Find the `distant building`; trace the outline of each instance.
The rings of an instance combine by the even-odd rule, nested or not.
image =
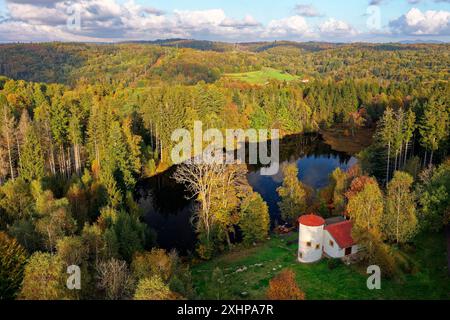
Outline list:
[[[298,260],[303,263],[312,263],[320,260],[323,255],[332,258],[342,258],[356,253],[359,250],[351,235],[353,223],[343,217],[336,217],[325,220],[321,216],[311,214],[301,216],[298,220],[299,224],[299,237]]]

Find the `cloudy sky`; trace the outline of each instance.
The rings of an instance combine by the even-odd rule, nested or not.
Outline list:
[[[235,42],[285,39],[300,41],[311,41],[315,40],[341,42],[364,41],[380,42],[408,40],[437,40],[450,42],[450,0],[298,0],[164,0],[0,0],[0,42],[73,41],[99,41],[150,40],[166,38],[189,38]]]

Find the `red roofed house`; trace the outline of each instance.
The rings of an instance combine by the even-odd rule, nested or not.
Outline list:
[[[358,249],[352,238],[352,221],[346,220],[343,216],[331,218],[326,220],[319,216],[311,214],[301,216],[298,220],[299,224],[299,239],[298,260],[303,263],[311,263],[320,260],[323,254],[332,258],[341,258],[356,253]]]
[[[352,228],[353,224],[352,221],[347,220],[335,223],[324,226],[324,236],[323,243],[324,253],[330,257],[335,258],[340,258],[356,253],[358,250],[358,248],[354,241],[352,237]]]

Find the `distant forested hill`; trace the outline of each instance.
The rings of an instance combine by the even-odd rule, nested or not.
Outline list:
[[[421,81],[448,80],[450,61],[450,44],[340,44],[307,42],[303,43],[283,41],[230,44],[218,42],[174,39],[131,43],[109,44],[54,43],[34,44],[10,44],[0,45],[0,74],[14,79],[73,85],[80,80],[89,83],[120,83],[141,86],[164,83],[193,85],[201,81],[212,83],[222,78],[223,74],[252,72],[267,67],[304,78],[329,78],[337,81],[350,79],[371,79],[405,81],[417,80]]]

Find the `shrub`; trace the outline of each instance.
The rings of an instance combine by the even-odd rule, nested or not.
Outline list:
[[[163,281],[159,276],[154,276],[150,278],[144,278],[139,281],[136,291],[134,295],[134,300],[172,300],[177,297],[172,293],[167,285]]]
[[[269,300],[305,300],[305,295],[298,286],[295,279],[295,273],[289,269],[285,269],[271,280],[270,280],[268,289],[266,295]]]

